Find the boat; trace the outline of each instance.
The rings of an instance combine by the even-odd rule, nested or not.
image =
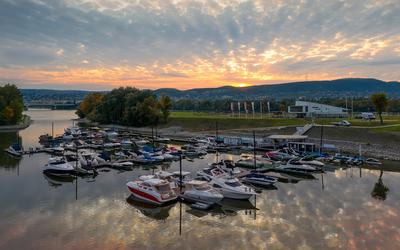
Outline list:
[[[379,159],[371,158],[367,158],[365,161],[366,164],[371,165],[382,165],[381,161],[377,160]]]
[[[170,138],[158,136],[156,136],[152,139],[156,142],[163,143],[168,143],[170,142]]]
[[[312,166],[317,168],[321,168],[320,169],[324,167],[325,165],[325,164],[317,160],[313,159],[313,157],[306,157],[308,156],[301,158],[298,160],[301,164],[304,164]]]
[[[95,167],[106,162],[107,161],[100,157],[99,157],[97,153],[92,153],[86,150],[79,153],[78,156],[80,164],[83,167]]]
[[[130,147],[134,144],[133,143],[131,140],[127,139],[124,139],[120,142],[121,144],[121,146],[126,147]]]
[[[23,152],[22,150],[22,146],[21,148],[20,144],[15,143],[11,145],[6,149],[5,148],[5,152],[6,152],[13,156],[20,157],[21,157]]]
[[[205,204],[213,204],[218,202],[223,199],[224,196],[219,192],[210,186],[206,181],[191,180],[187,182],[185,182],[185,187],[183,192],[181,195],[182,198],[190,202]]]
[[[282,164],[275,168],[276,171],[280,171],[289,173],[300,174],[310,174],[320,172],[322,171],[316,168],[312,166],[304,164],[302,164],[298,161],[294,160],[289,160],[286,164]]]
[[[45,164],[45,168],[42,173],[53,175],[60,176],[72,175],[76,174],[76,170],[74,166],[69,162],[66,161],[65,157],[50,157],[47,164]]]
[[[123,160],[121,161],[116,162],[110,165],[112,166],[112,167],[116,169],[127,170],[132,170],[132,167],[135,165],[131,162],[129,161],[125,161]]]
[[[212,167],[216,167],[220,168],[231,175],[236,175],[242,173],[242,170],[238,169],[237,167],[232,160],[221,160],[221,161],[217,163],[213,163],[208,166]]]
[[[258,195],[257,194],[253,189],[242,184],[237,178],[231,177],[213,177],[210,182],[209,182],[212,187],[220,192],[226,198],[236,199],[243,200],[247,200],[254,195]]]
[[[271,160],[260,157],[256,157],[256,161],[254,161],[254,156],[242,156],[242,158],[238,160],[235,164],[236,166],[244,168],[270,168],[274,164]]]
[[[143,181],[139,180],[135,181],[131,181],[126,184],[131,193],[137,198],[152,204],[161,205],[169,202],[176,201],[177,197],[176,193],[172,190],[170,185],[167,181],[159,179],[148,179]]]
[[[261,186],[270,186],[276,183],[278,179],[274,177],[270,176],[260,173],[256,173],[252,172],[254,173],[250,173],[242,177],[241,178],[242,181],[247,184],[251,184]]]
[[[226,171],[225,171],[216,165],[212,165],[208,167],[201,170],[197,172],[197,176],[201,177],[205,180],[207,181],[211,181],[211,179],[216,177],[219,178],[226,177],[230,177],[230,174]]]

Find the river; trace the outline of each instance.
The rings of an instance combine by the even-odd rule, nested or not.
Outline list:
[[[138,202],[128,202],[129,192],[124,184],[142,174],[147,174],[153,170],[139,167],[132,171],[123,172],[115,170],[100,173],[96,178],[52,179],[43,175],[42,170],[50,155],[43,153],[25,156],[21,159],[12,158],[0,150],[0,249],[190,249],[379,249],[396,249],[400,244],[400,173],[392,171],[400,168],[396,163],[388,163],[382,167],[383,171],[359,168],[340,169],[317,175],[315,180],[306,180],[295,183],[277,183],[275,190],[265,190],[256,198],[252,198],[250,202],[225,201],[220,208],[209,211],[198,211],[181,202],[164,207],[154,207]],[[28,110],[27,114],[31,116],[34,124],[18,133],[25,148],[38,146],[38,135],[51,132],[53,121],[55,134],[62,133],[64,128],[72,125],[73,111]],[[215,154],[210,154],[201,159],[197,159],[192,162],[183,160],[184,170],[194,172],[217,159]],[[0,133],[0,147],[4,149],[17,140],[17,132]],[[170,165],[163,165],[158,168],[178,171],[178,162]],[[236,155],[222,154],[219,158],[236,159]]]

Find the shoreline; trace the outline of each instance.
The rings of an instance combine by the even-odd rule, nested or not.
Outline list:
[[[21,123],[13,125],[1,125],[0,128],[0,132],[9,132],[22,130],[28,127],[32,124],[33,121],[30,116],[26,115],[25,114],[23,120]]]

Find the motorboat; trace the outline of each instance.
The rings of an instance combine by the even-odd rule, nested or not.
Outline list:
[[[314,159],[311,157],[304,157],[297,160],[302,164],[304,164],[312,166],[317,168],[321,168],[320,169],[324,167],[325,165],[325,164],[319,161]]]
[[[224,196],[219,192],[210,186],[206,181],[191,180],[187,182],[185,182],[185,187],[183,192],[181,195],[182,198],[190,202],[198,203],[213,204],[218,202],[223,199]]]
[[[123,160],[121,161],[115,162],[111,165],[113,168],[125,170],[132,170],[132,167],[135,165],[131,162],[129,161],[125,161]]]
[[[379,159],[371,158],[367,158],[365,161],[366,164],[371,165],[382,165],[381,161],[377,160]]]
[[[257,194],[253,189],[242,184],[237,178],[231,177],[213,177],[209,183],[213,188],[217,190],[226,198],[236,199],[243,200],[247,200],[254,195],[258,195]]]
[[[217,178],[229,177],[230,175],[229,173],[216,165],[212,165],[208,167],[201,170],[197,172],[197,176],[202,177],[204,180],[211,181],[211,179],[216,177]]]
[[[45,164],[45,168],[42,173],[60,176],[67,175],[73,175],[77,173],[75,166],[69,162],[66,161],[65,157],[50,157],[47,164]]]
[[[264,186],[270,186],[276,183],[278,179],[274,177],[270,176],[260,173],[250,173],[246,175],[244,175],[241,179],[242,181],[247,184],[247,183],[255,185]]]
[[[21,146],[20,145],[20,144],[15,143],[11,145],[6,149],[5,148],[5,152],[6,152],[13,156],[20,157],[22,156],[23,151]]]
[[[131,140],[127,139],[124,139],[120,142],[121,144],[121,146],[126,147],[130,147],[134,144],[133,143]]]
[[[106,162],[104,158],[99,157],[97,153],[93,153],[85,150],[79,153],[78,154],[79,161],[81,166],[84,167],[93,167],[97,166]]]
[[[149,179],[142,181],[143,180],[131,181],[126,184],[131,193],[137,198],[152,204],[161,205],[170,202],[175,201],[178,197],[175,192],[171,188],[170,183],[164,180],[158,179]]]
[[[287,164],[282,164],[275,168],[275,170],[289,173],[300,174],[310,174],[318,172],[322,172],[321,171],[314,167],[309,165],[303,164],[298,161],[294,160],[291,160],[286,163]]]
[[[152,139],[156,142],[162,143],[166,143],[170,142],[170,138],[158,136],[157,136]]]
[[[244,156],[236,162],[235,165],[239,167],[246,168],[270,168],[275,163],[271,160],[260,157],[256,157],[256,161],[254,161],[254,156]]]
[[[213,163],[208,166],[212,167],[216,167],[220,168],[231,175],[236,175],[241,173],[243,171],[239,169],[238,169],[235,164],[232,160],[221,160],[221,161],[217,163]]]

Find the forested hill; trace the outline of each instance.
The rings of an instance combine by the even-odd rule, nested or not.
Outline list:
[[[350,97],[368,97],[373,93],[380,92],[384,92],[393,97],[400,97],[400,82],[387,82],[375,79],[356,78],[350,79],[341,79],[329,81],[313,81],[263,85],[254,86],[242,88],[238,88],[230,86],[226,86],[217,88],[202,88],[186,90],[181,90],[170,88],[166,88],[155,90],[155,92],[158,96],[163,95],[167,95],[174,99],[222,99],[229,98],[237,100],[262,98],[266,97],[279,99],[286,98],[295,98],[299,97],[314,98],[334,98],[347,96]],[[74,101],[80,101],[91,91],[71,90],[30,89],[21,89],[25,101],[63,100]]]
[[[84,99],[84,97],[91,91],[71,90],[61,90],[41,89],[22,89],[20,90],[23,96],[25,102],[46,101],[80,101]]]
[[[333,98],[346,96],[361,97],[365,97],[377,92],[384,92],[391,96],[400,97],[400,82],[387,82],[375,79],[355,78],[350,79],[341,79],[329,81],[316,81],[298,82],[269,85],[261,85],[242,88],[227,86],[216,88],[204,88],[185,90],[183,91],[175,89],[160,89],[156,90],[156,95],[167,95],[175,99],[219,99],[230,98],[239,100],[242,99],[249,99],[265,97],[284,98],[306,97],[311,98]]]

